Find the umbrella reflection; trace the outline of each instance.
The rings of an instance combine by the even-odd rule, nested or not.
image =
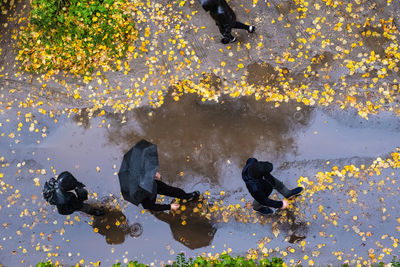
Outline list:
[[[170,212],[171,213],[163,212],[152,212],[153,215],[160,220],[165,222],[169,224],[173,237],[173,238],[187,247],[193,250],[199,248],[211,245],[211,243],[217,230],[214,226],[211,221],[206,218],[199,213],[193,213],[191,206],[195,207],[195,202],[191,203],[187,203],[188,208],[183,212],[179,214]],[[187,224],[181,224],[184,220]]]
[[[125,236],[129,235],[133,237],[138,237],[142,234],[143,230],[141,224],[137,223],[130,224],[126,217],[120,210],[116,209],[110,209],[102,216],[94,217],[92,226],[97,232],[105,237],[107,243],[112,245],[117,244],[122,244],[125,240]]]

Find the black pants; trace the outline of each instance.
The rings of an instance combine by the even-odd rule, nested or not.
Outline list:
[[[157,194],[165,195],[166,196],[184,199],[188,199],[188,195],[184,190],[166,184],[158,179],[154,179],[157,185]],[[156,199],[156,197],[153,198],[155,199],[146,198],[143,200],[141,204],[142,204],[143,208],[154,211],[163,211],[168,210],[172,207],[171,206],[170,204],[163,204],[155,203]]]
[[[289,197],[291,194],[291,190],[290,190],[279,180],[273,176],[269,173],[263,177],[272,187],[272,188],[276,190],[285,197]]]
[[[247,25],[243,23],[236,21],[235,25],[231,28],[241,29],[248,30],[249,30],[249,25]]]
[[[291,196],[291,190],[290,190],[279,180],[273,176],[269,173],[262,178],[263,179],[269,183],[273,189],[277,190],[277,191],[285,197],[287,197]],[[256,200],[253,200],[253,207],[256,211],[257,210],[261,208],[265,206],[263,205]]]
[[[231,29],[235,28],[236,29],[243,29],[248,31],[250,26],[243,23],[236,21],[234,26],[230,27],[231,26],[222,25],[218,25],[220,33],[222,34],[224,38],[229,38],[227,39],[231,40],[234,38],[231,33]]]
[[[157,185],[157,194],[165,195],[171,197],[180,198],[184,199],[186,196],[187,195],[185,191],[179,188],[178,188],[168,185],[160,180],[156,179],[155,180],[155,181]]]

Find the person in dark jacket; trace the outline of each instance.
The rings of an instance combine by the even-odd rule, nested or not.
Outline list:
[[[286,198],[289,199],[300,194],[304,189],[301,187],[297,187],[291,190],[290,190],[280,181],[274,177],[270,173],[273,169],[272,163],[265,161],[259,161],[254,158],[249,158],[242,172],[242,177],[250,193],[254,197],[253,205],[253,209],[263,214],[272,214],[275,212],[269,207],[276,208],[280,208],[285,209],[288,204],[287,200],[279,201],[270,199],[269,196],[275,188],[276,190]]]
[[[57,179],[57,186],[55,186],[55,204],[59,213],[62,215],[69,215],[76,211],[81,211],[91,215],[99,216],[105,214],[102,210],[95,208],[88,204],[83,202],[88,199],[88,193],[86,189],[85,190],[85,185],[80,182],[70,173],[66,171],[60,174]]]
[[[153,211],[178,210],[180,206],[178,203],[164,204],[155,203],[157,194],[165,195],[166,196],[178,198],[188,200],[192,200],[197,199],[200,195],[200,191],[195,191],[191,193],[187,193],[182,189],[170,186],[161,181],[161,175],[157,171],[154,182],[156,184],[157,192],[155,196],[151,198],[147,197],[141,202],[143,208]]]
[[[232,29],[234,28],[247,30],[250,33],[254,33],[255,27],[251,25],[247,25],[237,21],[236,16],[234,12],[231,8],[226,2],[225,0],[201,0],[202,7],[207,11],[209,11],[211,16],[215,21],[218,27],[220,32],[224,37],[220,40],[224,44],[231,43],[236,41],[236,39],[231,33]]]

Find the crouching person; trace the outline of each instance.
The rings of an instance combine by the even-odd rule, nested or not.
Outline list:
[[[271,175],[270,173],[273,169],[272,163],[266,161],[262,162],[254,158],[249,158],[242,172],[242,177],[250,193],[254,197],[253,206],[253,210],[265,215],[272,214],[275,212],[270,208],[284,209],[289,205],[287,200],[278,201],[270,199],[269,196],[274,189],[288,199],[292,198],[298,195],[303,191],[303,187],[297,187],[291,190],[290,190],[280,181]]]

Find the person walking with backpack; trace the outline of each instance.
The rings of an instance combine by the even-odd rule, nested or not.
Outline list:
[[[272,214],[275,212],[270,208],[284,209],[289,205],[287,200],[278,201],[270,199],[269,196],[274,189],[288,199],[292,198],[298,195],[303,191],[303,187],[297,187],[291,190],[290,190],[280,181],[274,177],[270,173],[273,169],[272,163],[265,161],[259,161],[254,158],[249,158],[242,172],[242,176],[247,188],[254,199],[253,204],[253,209],[258,212],[265,215]]]
[[[255,26],[249,25],[244,24],[236,20],[236,16],[234,12],[230,6],[229,6],[225,0],[201,0],[202,7],[205,11],[209,11],[211,16],[215,21],[218,27],[220,32],[223,36],[220,43],[226,44],[231,43],[236,41],[236,38],[231,34],[232,28],[247,30],[249,33],[253,33],[255,29]]]
[[[49,181],[45,183],[43,191],[43,198],[47,201],[52,205],[56,205],[58,212],[62,215],[69,215],[76,211],[81,211],[91,215],[99,216],[104,214],[104,211],[100,209],[92,207],[90,204],[84,203],[88,198],[88,192],[85,188],[84,189],[85,185],[77,180],[71,173],[66,171],[59,174],[58,179],[52,178]]]

